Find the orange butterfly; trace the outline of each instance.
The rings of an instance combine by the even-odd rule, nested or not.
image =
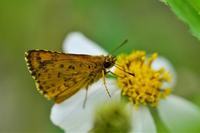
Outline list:
[[[108,72],[107,69],[112,67],[115,64],[116,58],[110,55],[106,56],[95,56],[79,54],[70,54],[40,50],[31,50],[25,53],[25,57],[27,64],[29,70],[36,82],[36,85],[38,89],[43,95],[49,99],[54,99],[57,104],[63,101],[73,95],[77,92],[82,88],[86,88],[86,91],[90,85],[98,80],[103,77],[104,84],[105,86],[105,76]],[[107,87],[106,89],[106,90],[110,97]]]

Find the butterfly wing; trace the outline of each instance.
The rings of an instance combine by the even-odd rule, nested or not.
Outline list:
[[[40,50],[31,50],[26,53],[26,58],[29,70],[33,77],[36,81],[36,85],[38,89],[43,95],[49,99],[53,99],[56,101],[55,102],[59,103],[66,99],[74,94],[82,88],[88,86],[88,85],[93,80],[94,76],[90,76],[93,70],[102,69],[98,66],[98,62],[101,62],[100,59],[88,55],[84,55],[68,54],[48,51]]]

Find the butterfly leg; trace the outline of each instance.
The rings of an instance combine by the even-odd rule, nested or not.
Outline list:
[[[87,100],[88,90],[88,84],[86,87],[86,92],[83,104],[83,108],[85,108]]]
[[[105,87],[106,91],[109,96],[110,98],[111,96],[111,95],[106,84],[105,73],[107,71],[103,70],[102,69],[102,73],[103,83]]]

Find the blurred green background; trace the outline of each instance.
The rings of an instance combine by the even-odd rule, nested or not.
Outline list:
[[[145,50],[150,53],[155,51],[169,59],[175,67],[178,75],[178,82],[173,93],[182,96],[200,106],[200,58],[200,41],[191,35],[187,26],[181,22],[169,8],[158,0],[100,0],[36,0],[1,0],[0,3],[0,106],[0,132],[61,132],[63,131],[53,125],[49,119],[50,110],[53,102],[48,101],[36,91],[34,82],[27,70],[24,58],[24,52],[30,49],[44,49],[58,51],[62,51],[62,43],[68,32],[75,31],[81,31],[93,40],[100,44],[106,49],[110,51],[119,45],[124,39],[129,38],[129,43],[119,50],[118,53],[126,52],[127,53],[135,49],[140,49]]]

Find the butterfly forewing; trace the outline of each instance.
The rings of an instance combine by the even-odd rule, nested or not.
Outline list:
[[[76,54],[68,54],[55,52],[40,50],[31,50],[26,53],[26,58],[28,67],[30,72],[36,81],[37,89],[38,87],[39,91],[49,99],[53,99],[58,103],[59,103],[76,93],[79,90],[84,87],[88,87],[88,85],[102,77],[101,75],[102,67],[102,63],[104,59],[103,56],[78,55]]]

